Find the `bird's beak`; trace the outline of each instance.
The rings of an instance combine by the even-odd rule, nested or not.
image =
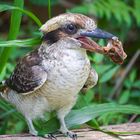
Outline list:
[[[102,39],[111,39],[116,36],[112,35],[114,34],[109,33],[98,28],[95,29],[91,31],[85,31],[84,33],[84,31],[80,33],[81,36],[85,36],[90,37]]]
[[[101,39],[115,39],[113,38],[117,39],[117,37],[113,35],[112,34],[102,30],[98,28],[97,28],[91,31],[81,31],[80,36],[78,39],[81,43],[83,48],[89,51],[94,52],[102,53],[102,50],[100,46],[99,48],[99,45],[93,40],[89,38],[86,37],[89,37]]]

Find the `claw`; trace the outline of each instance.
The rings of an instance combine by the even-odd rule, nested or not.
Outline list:
[[[71,140],[77,140],[77,134],[76,134],[72,132],[69,131],[65,134],[69,137],[73,139]]]
[[[52,134],[48,134],[47,137],[48,138],[51,140],[57,140],[57,138]]]

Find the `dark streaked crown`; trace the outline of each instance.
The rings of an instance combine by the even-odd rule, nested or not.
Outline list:
[[[67,24],[72,23],[79,26],[81,28],[86,29],[90,29],[88,30],[96,28],[96,24],[94,20],[86,16],[81,14],[67,13],[66,14],[62,14],[49,20],[43,25],[42,26],[40,29],[40,31],[41,31],[45,33],[51,32],[60,28]]]

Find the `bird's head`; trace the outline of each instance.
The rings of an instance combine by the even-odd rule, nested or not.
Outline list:
[[[100,29],[98,29],[96,24],[95,20],[88,17],[84,15],[80,14],[66,13],[67,14],[62,14],[47,21],[40,29],[43,33],[44,35],[43,39],[48,42],[52,44],[60,40],[64,40],[64,39],[68,38],[75,42],[76,44],[77,42],[81,45],[80,46],[79,48],[83,48],[90,51],[95,51],[94,44],[96,43],[91,39],[89,37],[97,38],[110,39],[114,36],[113,35]],[[75,47],[76,49],[76,46]]]

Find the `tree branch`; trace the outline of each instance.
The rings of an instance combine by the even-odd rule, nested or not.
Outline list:
[[[105,131],[117,133],[121,132],[120,136],[119,134],[119,139],[128,140],[138,140],[140,139],[140,135],[138,135],[140,132],[140,123],[127,123],[125,124],[117,125],[113,125],[102,127]],[[118,138],[114,137],[111,135],[98,131],[96,131],[88,128],[86,129],[82,129],[76,130],[76,132],[78,136],[78,140],[118,140]],[[14,135],[2,135],[0,136],[0,140],[47,140],[47,138],[38,137],[32,136],[28,134],[16,134]],[[57,140],[72,140],[69,138],[67,138],[61,135],[60,134],[58,138],[57,136]],[[125,132],[125,134],[121,133],[124,132]],[[134,133],[136,134],[131,134]]]

